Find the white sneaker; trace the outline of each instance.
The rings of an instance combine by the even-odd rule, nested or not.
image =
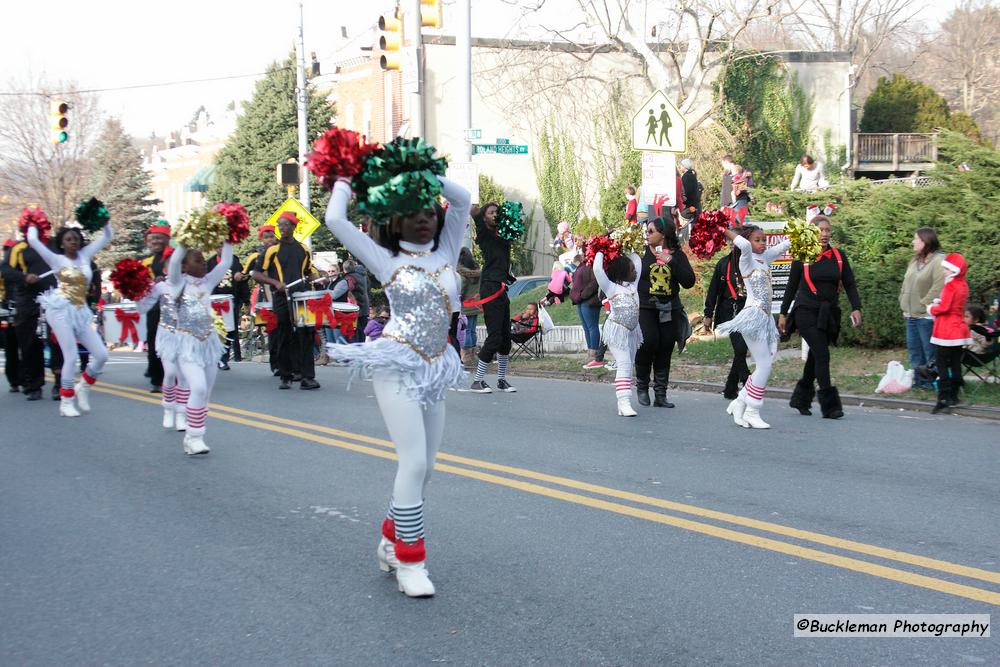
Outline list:
[[[435,588],[429,578],[429,574],[425,566],[425,561],[414,563],[399,562],[396,571],[396,576],[399,590],[409,597],[432,597],[435,593]]]
[[[394,543],[383,536],[380,541],[376,553],[379,569],[384,572],[390,572],[399,568],[399,562],[395,555],[395,547]]]
[[[184,410],[176,411],[174,426],[177,432],[182,432],[187,430],[186,412]]]
[[[61,397],[60,404],[59,413],[61,417],[80,417],[81,415],[75,405],[73,397]]]
[[[184,437],[183,445],[185,453],[190,456],[206,454],[211,450],[209,448],[205,443],[201,434],[195,435],[187,432]]]
[[[746,427],[757,429],[769,429],[771,426],[762,419],[758,408],[747,406],[744,412],[743,417]]]
[[[735,424],[742,427],[746,428],[750,427],[744,422],[744,415],[747,408],[741,397],[738,397],[732,401],[725,411],[732,416]]]
[[[638,416],[632,407],[630,401],[630,397],[621,397],[617,399],[618,413],[619,416],[630,417]]]
[[[175,412],[172,406],[164,408],[162,426],[166,429],[173,429],[175,424]]]
[[[90,385],[85,381],[81,380],[76,383],[74,387],[76,403],[80,411],[84,413],[90,412],[91,408],[89,400],[89,393]]]

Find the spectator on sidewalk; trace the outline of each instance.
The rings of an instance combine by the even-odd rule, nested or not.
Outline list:
[[[928,313],[928,308],[941,293],[946,277],[942,264],[945,255],[940,248],[940,243],[935,228],[922,227],[917,229],[912,240],[914,255],[907,268],[900,291],[899,301],[906,327],[906,341],[911,367],[915,372],[915,378],[918,387],[933,386],[932,378],[936,357],[935,346],[930,342],[935,319]]]
[[[601,306],[598,283],[592,267],[586,264],[582,255],[578,255],[574,262],[579,266],[574,273],[570,295],[571,302],[576,305],[583,329],[587,348],[587,360],[583,366],[584,369],[592,369],[601,368],[604,364],[597,360],[598,350],[601,344],[599,322]]]

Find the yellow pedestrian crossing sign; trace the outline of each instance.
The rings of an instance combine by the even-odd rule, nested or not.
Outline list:
[[[312,235],[321,223],[305,209],[305,208],[296,198],[288,198],[272,215],[265,224],[274,226],[276,236],[280,237],[277,225],[278,218],[285,212],[291,212],[297,216],[299,223],[293,234],[294,238],[300,242],[304,242],[308,237]]]
[[[642,151],[686,152],[687,132],[687,121],[662,91],[656,91],[639,109],[633,117],[632,124],[633,149]]]

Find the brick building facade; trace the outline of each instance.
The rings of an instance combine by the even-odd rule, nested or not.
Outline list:
[[[366,135],[369,141],[387,142],[396,136],[404,119],[402,77],[399,72],[382,71],[379,64],[379,54],[376,49],[371,55],[362,56],[340,64],[336,67],[335,84],[331,88],[328,99],[336,105],[337,125]]]

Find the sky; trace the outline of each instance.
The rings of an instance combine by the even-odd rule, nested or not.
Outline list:
[[[256,2],[229,0],[89,0],[48,0],[44,2],[14,2],[4,5],[4,24],[9,28],[0,42],[0,88],[7,90],[33,90],[40,77],[50,82],[75,81],[80,89],[99,89],[259,74],[272,62],[288,56],[298,35],[299,0]],[[126,130],[137,138],[175,130],[190,120],[196,109],[204,103],[210,113],[221,113],[229,102],[248,99],[252,93],[255,76],[97,93],[104,111],[121,119]],[[305,52],[315,51],[321,63],[332,66],[335,55],[345,44],[356,47],[368,42],[368,32],[380,14],[396,5],[394,0],[303,0]],[[519,13],[503,0],[473,0],[473,36],[533,37],[530,33],[512,34]],[[532,25],[566,25],[567,15],[576,12],[576,0],[549,0]],[[959,0],[943,0],[927,4],[927,19],[938,22]],[[452,0],[445,0],[445,34],[454,34],[447,27]],[[341,25],[347,28],[348,41],[341,38]]]

